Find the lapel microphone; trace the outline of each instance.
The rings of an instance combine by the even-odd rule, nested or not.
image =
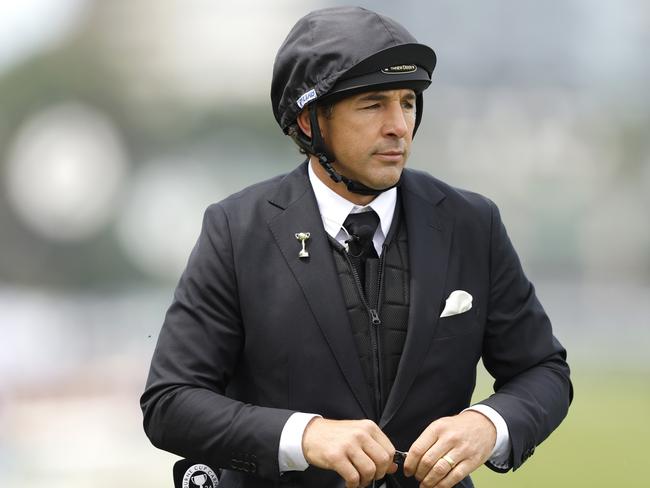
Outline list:
[[[355,229],[346,229],[344,226],[343,228],[350,237],[345,241],[346,243],[353,242],[358,242],[367,240],[373,238],[374,230],[371,226],[367,225],[363,225]]]
[[[373,209],[366,212],[357,213],[348,215],[342,227],[348,235],[348,239],[344,241],[351,255],[361,256],[361,254],[366,252],[367,248],[372,245],[373,237],[379,223],[379,217]]]
[[[372,243],[372,234],[374,234],[373,229],[369,226],[363,226],[352,233],[352,229],[348,230],[344,225],[342,228],[349,237],[344,241],[346,249],[353,257],[360,257],[368,243]]]

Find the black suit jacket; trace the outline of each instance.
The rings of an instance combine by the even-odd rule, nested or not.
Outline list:
[[[251,187],[207,208],[199,238],[176,290],[158,340],[142,404],[145,429],[154,446],[225,469],[221,486],[267,487],[272,486],[343,486],[336,473],[310,467],[304,472],[278,473],[278,448],[280,435],[287,418],[295,411],[311,412],[335,419],[371,418],[372,400],[362,372],[331,251],[307,174],[306,163],[289,174]],[[411,277],[408,332],[397,376],[378,424],[399,450],[407,450],[427,425],[439,417],[457,414],[468,405],[475,385],[476,367],[480,357],[495,380],[495,393],[483,402],[498,411],[507,422],[512,444],[512,465],[516,470],[565,416],[572,396],[565,351],[552,334],[551,325],[523,271],[493,202],[477,194],[456,189],[424,173],[405,169],[400,188],[408,234]],[[465,313],[439,319],[446,299],[453,290],[465,290],[473,296],[473,308]],[[300,259],[296,232],[309,232],[308,259]],[[416,480],[397,476],[397,483],[405,487],[417,486]]]

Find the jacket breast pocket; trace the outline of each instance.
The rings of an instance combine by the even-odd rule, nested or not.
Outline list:
[[[476,307],[473,308],[463,313],[439,318],[434,337],[436,339],[448,338],[458,336],[462,336],[468,334],[480,332],[481,328],[479,322],[479,309]]]

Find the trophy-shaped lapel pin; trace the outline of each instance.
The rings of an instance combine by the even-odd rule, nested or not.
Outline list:
[[[300,232],[295,234],[295,238],[301,242],[302,244],[302,248],[298,254],[299,259],[300,258],[308,258],[309,254],[307,250],[306,249],[306,242],[310,237],[310,233],[308,232]]]

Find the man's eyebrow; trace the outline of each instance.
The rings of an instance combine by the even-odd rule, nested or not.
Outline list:
[[[380,92],[374,93],[369,93],[357,99],[357,102],[376,101],[383,101],[389,98],[389,96]],[[408,93],[401,98],[411,101],[416,99],[416,95],[412,92]]]
[[[357,99],[357,101],[363,102],[364,101],[381,101],[387,99],[388,97],[387,95],[380,93],[369,93]]]

